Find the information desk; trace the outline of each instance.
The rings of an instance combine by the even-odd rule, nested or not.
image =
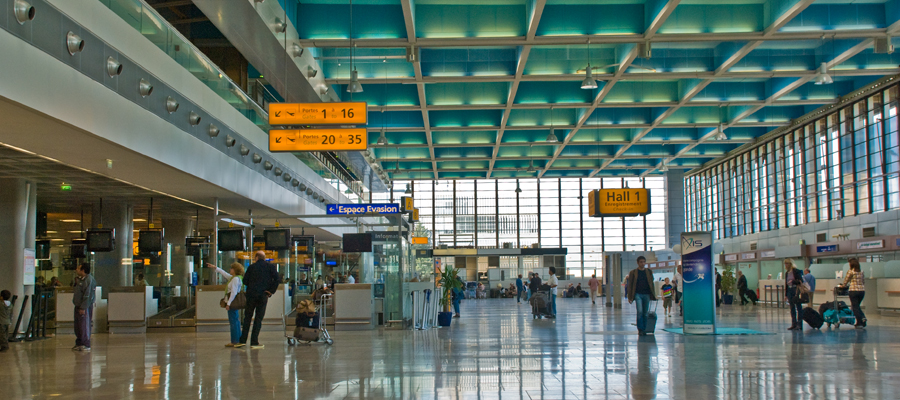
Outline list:
[[[220,307],[219,301],[224,298],[227,285],[197,285],[196,290],[195,302],[196,308],[196,332],[225,332],[229,331],[227,311]],[[281,284],[276,292],[268,300],[266,315],[263,321],[262,330],[282,330],[282,316],[289,314],[291,310],[290,299],[285,290],[285,285]],[[293,326],[293,321],[288,321],[289,326]]]
[[[73,303],[74,287],[58,287],[56,290],[56,324],[57,334],[74,334],[74,307]],[[107,332],[107,300],[101,299],[102,291],[102,287],[95,287],[95,304],[92,319],[92,333]]]
[[[130,286],[113,288],[109,292],[109,304],[108,308],[109,332],[114,334],[137,333],[146,333],[147,325],[147,319],[158,312],[158,300],[153,298],[153,286]]]
[[[376,320],[374,306],[374,298],[373,285],[369,284],[336,284],[334,298],[334,320],[335,330],[370,330],[374,329]]]

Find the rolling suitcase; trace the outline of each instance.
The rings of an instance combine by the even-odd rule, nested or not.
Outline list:
[[[755,291],[749,290],[746,293],[747,296],[746,296],[752,303],[756,304],[758,301],[758,297]]]
[[[803,307],[801,314],[801,318],[811,327],[815,329],[820,329],[825,321],[822,315],[815,310],[809,307]]]
[[[654,301],[654,309],[648,313],[645,323],[645,334],[654,334],[656,326],[658,320],[656,311],[658,307],[658,301]]]

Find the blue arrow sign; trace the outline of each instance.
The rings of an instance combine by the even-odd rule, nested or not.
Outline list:
[[[331,215],[349,215],[372,214],[400,214],[400,208],[399,204],[389,204],[329,204],[326,209],[326,214]]]

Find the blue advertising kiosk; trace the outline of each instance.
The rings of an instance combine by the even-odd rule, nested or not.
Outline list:
[[[716,276],[712,261],[712,235],[708,232],[686,232],[681,234],[683,294],[683,325],[685,334],[716,334],[715,284]]]

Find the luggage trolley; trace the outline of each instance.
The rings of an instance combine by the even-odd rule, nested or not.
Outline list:
[[[828,325],[829,329],[833,324],[835,328],[839,328],[841,324],[848,324],[853,325],[856,321],[854,314],[846,304],[849,302],[849,291],[847,287],[837,286],[833,289],[834,296],[831,308],[826,308],[822,314],[825,321]],[[839,302],[839,298],[845,298],[847,302],[841,301]]]
[[[326,327],[326,310],[333,304],[332,294],[323,294],[314,302],[318,303],[317,311],[318,315],[318,335],[315,340],[307,340],[294,336],[294,329],[292,328],[288,331],[287,320],[288,315],[283,315],[282,319],[283,325],[283,329],[288,345],[297,345],[301,342],[304,342],[308,345],[314,341],[323,342],[329,345],[333,345],[334,341]]]

